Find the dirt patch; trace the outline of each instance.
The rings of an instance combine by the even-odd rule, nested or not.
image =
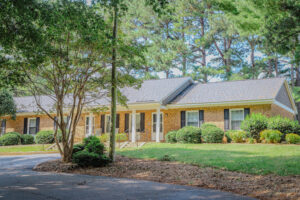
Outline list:
[[[210,168],[200,168],[197,166],[175,162],[127,158],[128,157],[117,156],[115,164],[113,163],[106,167],[98,168],[79,168],[73,164],[65,164],[58,160],[50,161],[42,163],[36,166],[34,170],[41,171],[64,172],[69,173],[116,177],[137,179],[176,184],[215,189],[226,191],[261,199],[276,199],[280,200],[291,199],[300,199],[300,176],[253,175]]]

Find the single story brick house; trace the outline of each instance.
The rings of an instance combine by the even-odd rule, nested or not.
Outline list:
[[[280,115],[291,119],[295,119],[297,114],[297,110],[289,87],[287,81],[283,78],[276,78],[253,80],[232,81],[208,83],[204,84],[195,82],[189,77],[177,78],[144,81],[139,89],[131,88],[125,88],[121,91],[128,98],[127,107],[117,105],[117,129],[119,133],[127,133],[130,141],[163,141],[165,136],[169,131],[179,129],[185,126],[200,126],[204,123],[213,123],[224,130],[235,129],[239,129],[242,121],[250,113],[262,113],[268,116]],[[1,121],[1,133],[14,131],[26,134],[35,134],[40,130],[53,130],[55,125],[52,120],[38,110],[33,97],[17,97],[15,100],[18,112],[16,120],[12,120],[8,118]],[[99,135],[103,133],[109,132],[110,112],[97,113],[83,112],[76,131],[75,141],[80,141],[85,137],[89,135]],[[109,106],[109,99],[103,98],[93,104],[92,107]],[[43,96],[42,104],[48,106],[52,106],[48,98]]]

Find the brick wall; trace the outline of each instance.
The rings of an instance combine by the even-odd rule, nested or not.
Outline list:
[[[216,107],[195,108],[183,109],[162,109],[161,111],[163,114],[163,125],[164,123],[163,131],[164,135],[172,130],[176,130],[180,129],[180,112],[184,110],[184,111],[193,110],[204,110],[204,119],[205,123],[211,123],[215,124],[222,129],[224,129],[224,109],[241,108],[250,108],[250,112],[261,113],[270,116],[279,115],[293,119],[294,117],[291,113],[287,111],[276,105],[255,105],[251,106],[246,106]],[[156,110],[140,110],[135,112],[138,113],[145,112],[145,132],[139,135],[139,141],[151,141],[152,127],[152,113],[156,113]],[[15,132],[23,133],[24,117],[30,118],[31,117],[37,117],[35,116],[18,116],[16,120],[7,120],[6,132],[17,131]],[[75,138],[75,142],[80,142],[85,136],[85,117],[90,114],[86,113],[81,115],[77,128]],[[53,130],[53,121],[45,115],[40,115],[40,130]],[[125,113],[132,113],[129,111],[125,112],[118,112],[120,115],[120,124],[119,133],[124,133],[125,125]],[[105,113],[101,113],[99,114],[94,114],[95,120],[95,132],[100,129],[100,116]],[[129,139],[131,134],[128,134]]]

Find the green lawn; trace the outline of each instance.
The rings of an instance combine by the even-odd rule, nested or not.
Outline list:
[[[48,151],[46,151],[46,148],[50,146],[50,144],[46,144],[44,145],[23,145],[5,146],[1,146],[0,149],[0,154],[11,153],[15,153],[32,152],[43,152],[43,151],[48,152]],[[54,150],[49,150],[49,151],[50,152]]]
[[[160,159],[162,156],[167,155],[171,156],[177,161],[186,163],[199,165],[201,167],[205,167],[207,166],[253,174],[272,174],[270,173],[281,175],[300,175],[300,145],[291,145],[245,144],[178,144],[156,143],[149,143],[139,149],[133,148],[122,149],[117,152],[120,155],[137,158],[153,159]]]

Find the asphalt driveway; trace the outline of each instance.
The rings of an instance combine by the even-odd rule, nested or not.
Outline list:
[[[132,200],[139,199],[148,200],[152,199],[175,200],[197,199],[220,200],[228,199],[235,200],[241,199],[248,200],[253,199],[229,193],[213,190],[203,189],[191,187],[159,183],[146,181],[94,176],[65,174],[45,173],[32,171],[32,168],[38,163],[51,159],[56,159],[59,155],[53,154],[41,155],[11,156],[4,156],[0,157],[0,200],[4,199],[15,200],[48,200],[82,200],[86,199],[91,200],[99,200],[103,199],[114,200]]]

